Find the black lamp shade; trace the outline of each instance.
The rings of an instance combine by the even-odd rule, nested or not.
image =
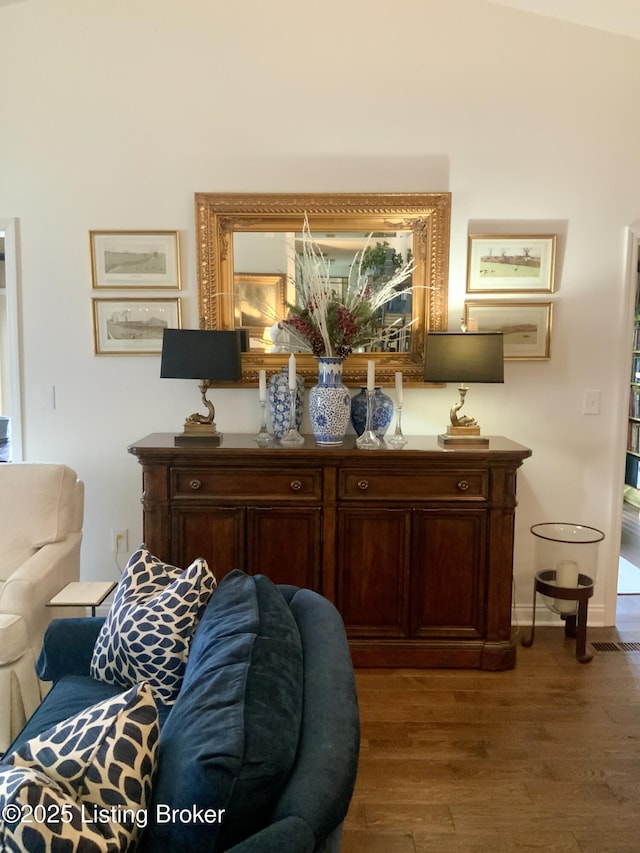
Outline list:
[[[241,339],[238,332],[232,331],[165,329],[163,335],[161,366],[160,377],[165,378],[175,378],[220,381],[233,381],[241,379]]]
[[[426,335],[425,353],[424,380],[433,382],[502,383],[504,378],[503,334],[499,332],[449,332],[443,333],[431,332]]]

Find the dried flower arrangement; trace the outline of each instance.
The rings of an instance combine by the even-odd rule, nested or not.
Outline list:
[[[413,263],[408,261],[400,265],[392,275],[372,284],[369,280],[363,261],[367,253],[368,243],[362,252],[357,252],[350,266],[347,282],[339,293],[331,279],[329,263],[313,240],[308,220],[305,215],[302,232],[302,251],[296,258],[298,273],[296,280],[296,301],[288,306],[288,315],[280,325],[288,331],[293,338],[309,346],[314,355],[345,358],[356,348],[369,346],[380,338],[377,316],[379,309],[399,295],[411,292],[412,286],[399,288],[413,273]]]

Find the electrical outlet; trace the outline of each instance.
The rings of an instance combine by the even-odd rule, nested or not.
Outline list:
[[[128,529],[115,529],[111,531],[111,549],[113,553],[128,552]]]

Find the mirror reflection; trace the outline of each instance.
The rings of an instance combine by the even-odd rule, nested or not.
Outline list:
[[[302,249],[307,218],[309,235],[327,266],[331,290],[342,302],[353,277],[366,281],[367,293],[375,294],[409,262],[411,266],[404,281],[393,284],[392,297],[374,311],[374,339],[364,347],[354,345],[344,364],[344,383],[357,386],[365,382],[367,359],[376,360],[376,375],[382,383],[393,381],[395,371],[401,370],[407,384],[423,384],[422,369],[425,335],[429,330],[447,330],[448,265],[450,209],[450,193],[394,194],[267,194],[263,195],[196,193],[197,254],[201,329],[240,329],[243,333],[242,384],[257,384],[259,369],[276,370],[285,363],[288,352],[299,352],[298,369],[309,385],[317,380],[317,366],[308,342],[282,323],[299,301]]]
[[[300,292],[303,283],[302,232],[265,232],[261,233],[238,233],[234,235],[233,257],[234,271],[234,328],[245,330],[246,351],[271,353],[310,352],[310,346],[292,334],[280,323],[287,318],[290,305],[300,305]],[[413,259],[413,232],[396,230],[372,233],[354,232],[333,233],[311,232],[312,239],[328,267],[332,289],[343,301],[349,288],[356,283],[374,292]],[[378,310],[375,341],[369,345],[357,348],[356,352],[410,352],[413,321],[412,309],[411,277],[396,287],[399,294]]]

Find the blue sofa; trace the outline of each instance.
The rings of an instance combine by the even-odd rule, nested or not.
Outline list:
[[[180,694],[172,707],[158,706],[161,727],[157,769],[147,823],[138,848],[143,853],[195,851],[246,853],[331,853],[340,849],[341,827],[351,799],[356,776],[359,745],[359,719],[352,664],[341,618],[330,601],[309,590],[274,584],[263,575],[251,576],[236,570],[224,577],[208,604],[194,634]],[[92,705],[123,690],[89,676],[91,655],[103,618],[58,619],[49,625],[36,669],[42,680],[53,681],[52,689],[11,746],[7,754],[32,737]]]

